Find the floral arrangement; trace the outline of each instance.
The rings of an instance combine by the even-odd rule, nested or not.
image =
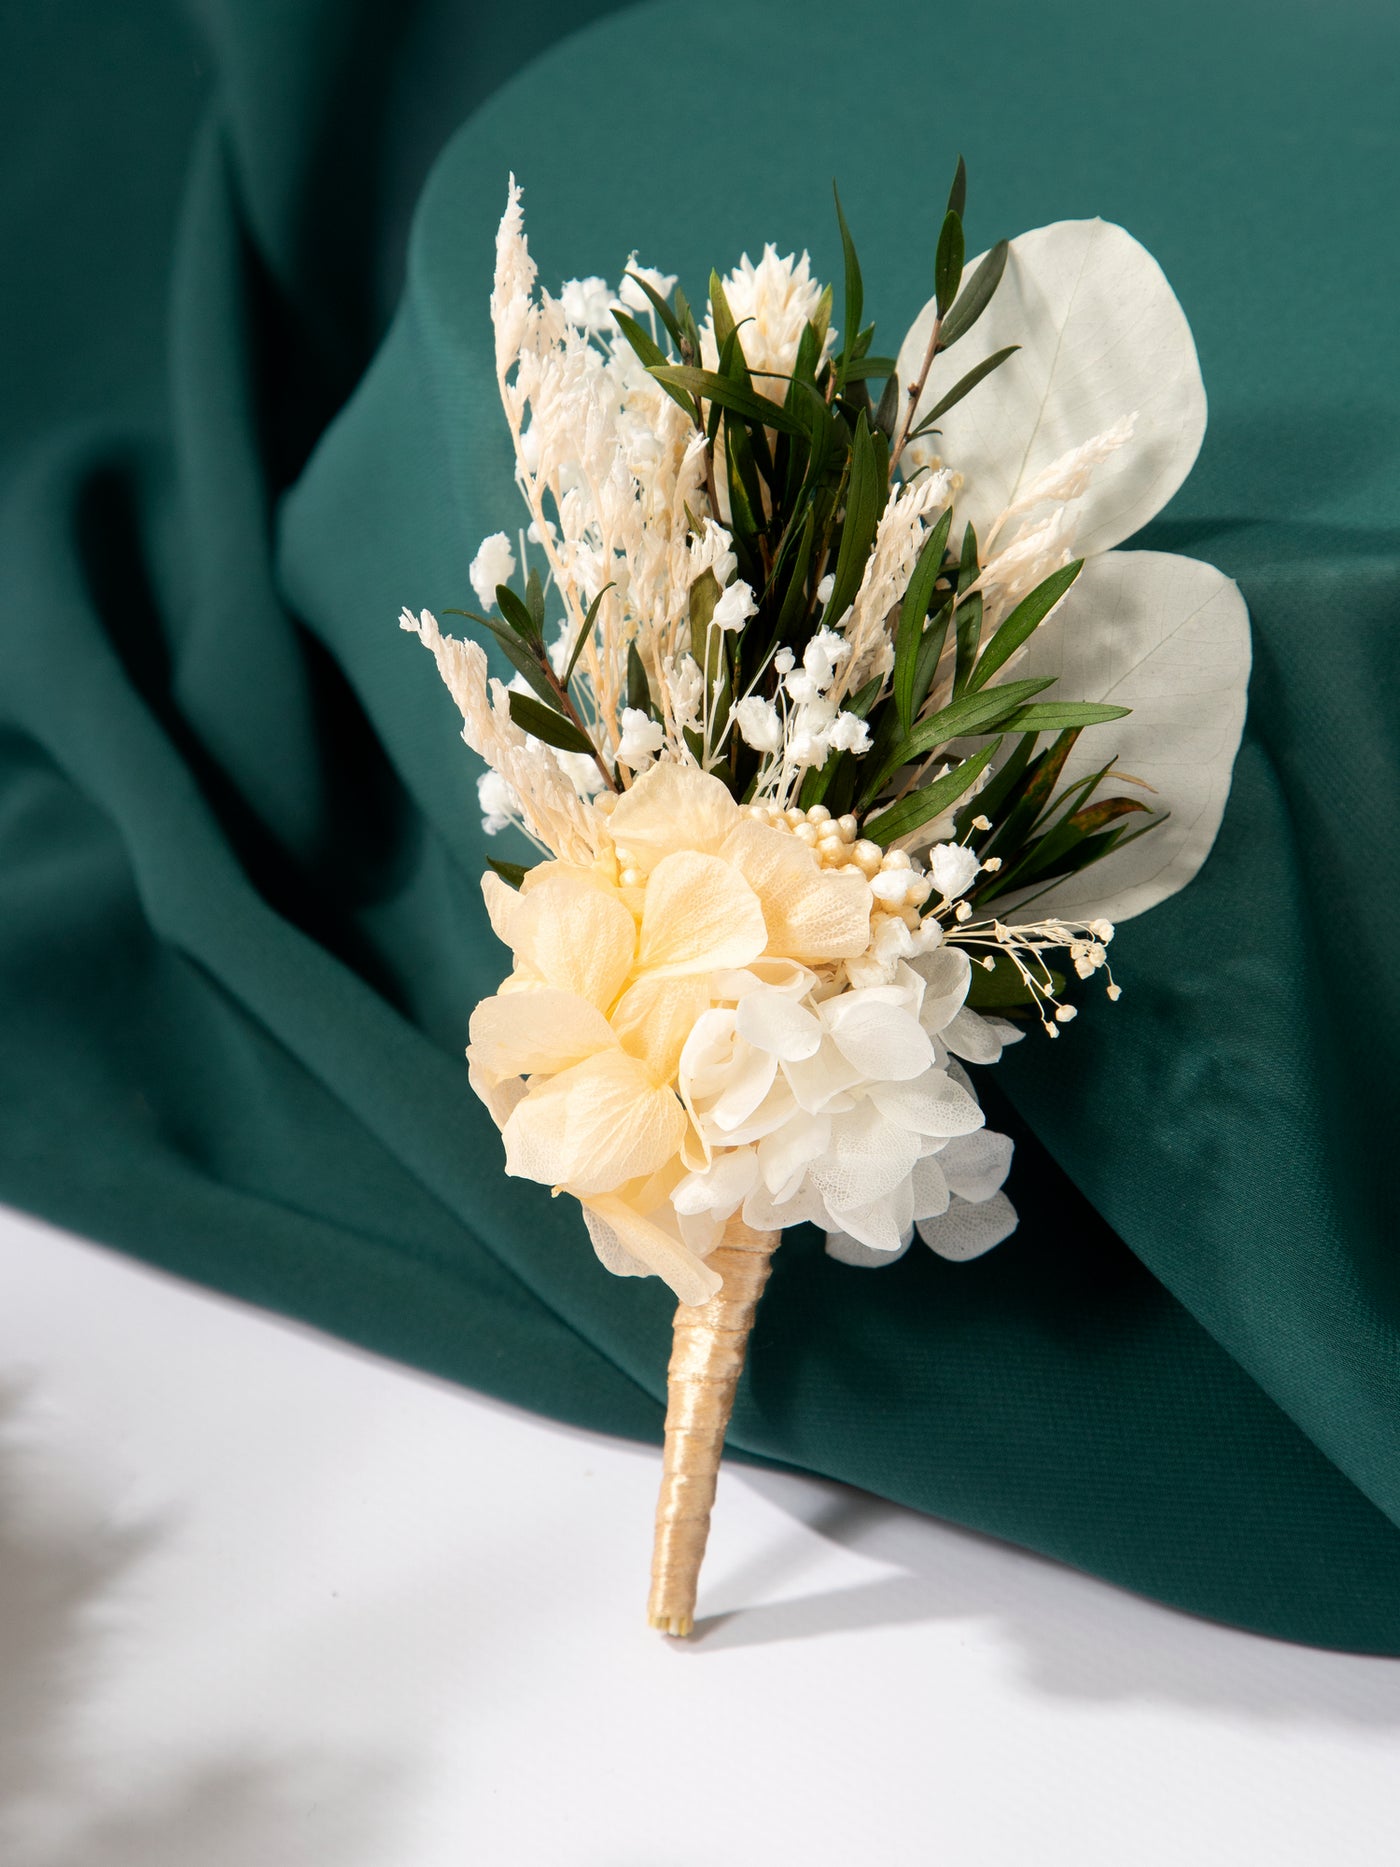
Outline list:
[[[400,618],[432,652],[486,770],[478,784],[487,832],[520,831],[542,859],[492,862],[482,884],[492,927],[515,958],[510,976],[470,1019],[469,1077],[504,1136],[506,1170],[577,1198],[597,1257],[616,1275],[660,1275],[679,1298],[651,1600],[653,1625],[688,1633],[725,1429],[755,1305],[783,1228],[810,1220],[846,1264],[888,1265],[918,1236],[943,1258],[971,1259],[1011,1233],[1010,1140],[987,1129],[970,1073],[1035,1028],[1053,1040],[1074,1017],[1080,982],[1120,995],[1107,958],[1116,920],[1143,911],[1190,879],[1214,841],[1241,729],[1250,650],[1243,601],[1219,571],[1180,556],[1117,551],[1185,478],[1205,431],[1205,399],[1187,320],[1156,263],[1124,230],[1098,221],[1056,223],[964,261],[965,170],[960,163],[933,253],[933,295],[893,358],[876,354],[857,254],[837,197],[845,282],[838,328],[831,287],[773,247],[710,281],[701,318],[673,279],[630,259],[616,293],[596,277],[539,292],[514,177],[498,235],[492,305],[496,370],[528,526],[484,539],[469,570],[479,610],[458,610],[515,670],[508,685],[491,675],[481,643],[445,636],[429,611]]]

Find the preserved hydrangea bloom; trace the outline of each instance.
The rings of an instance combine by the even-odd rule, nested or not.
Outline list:
[[[816,979],[794,968],[781,975],[741,972],[721,984],[734,1003],[710,1009],[697,1021],[680,1059],[680,1086],[695,1129],[701,1161],[672,1194],[682,1214],[707,1214],[718,1225],[741,1209],[745,1223],[763,1231],[811,1220],[889,1259],[899,1254],[915,1223],[947,1212],[951,1193],[938,1159],[953,1141],[981,1129],[985,1120],[974,1096],[950,1075],[934,1036],[961,1011],[968,970],[964,958],[960,973],[941,966],[933,994],[920,974],[902,964],[895,984],[815,996]]]
[[[827,967],[861,954],[869,942],[872,893],[860,872],[823,870],[809,847],[742,812],[719,780],[691,768],[659,765],[639,778],[606,818],[608,844],[592,867],[549,861],[530,871],[518,893],[489,873],[482,883],[493,927],[516,956],[512,975],[472,1016],[468,1057],[473,1084],[502,1128],[508,1171],[575,1194],[615,1259],[662,1275],[685,1301],[702,1301],[718,1284],[700,1260],[717,1237],[712,1226],[685,1227],[668,1197],[685,1169],[689,1119],[674,1086],[683,1045],[729,974],[760,961]]]

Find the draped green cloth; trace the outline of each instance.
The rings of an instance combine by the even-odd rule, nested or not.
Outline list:
[[[6,290],[0,308],[0,1197],[167,1268],[525,1406],[614,1433],[659,1437],[671,1300],[660,1284],[615,1281],[596,1264],[575,1206],[502,1174],[500,1140],[468,1089],[461,1053],[470,1009],[506,968],[482,914],[475,770],[430,659],[395,626],[399,607],[460,604],[479,537],[518,520],[492,375],[486,291],[508,169],[526,182],[527,225],[544,280],[619,271],[633,248],[701,296],[707,272],[772,239],[839,271],[829,180],[838,175],[885,350],[929,294],[932,240],[955,153],[968,156],[973,241],[1093,213],[1126,225],[1161,260],[1193,323],[1213,411],[1203,455],[1185,489],[1139,542],[1208,558],[1242,583],[1256,635],[1249,722],[1217,851],[1192,887],[1118,935],[1119,1007],[1095,997],[1061,1043],[1028,1041],[979,1082],[992,1123],[1015,1134],[1019,1233],[987,1258],[959,1267],[919,1250],[873,1274],[827,1261],[810,1232],[788,1235],[757,1325],[731,1445],[978,1527],[1193,1611],[1307,1642],[1400,1653],[1400,1271],[1394,1179],[1400,599],[1397,145],[1400,18],[1387,0],[1188,0],[1168,10],[1077,0],[947,7],[918,0],[486,7],[438,0],[203,0],[187,14],[59,0],[0,20]]]

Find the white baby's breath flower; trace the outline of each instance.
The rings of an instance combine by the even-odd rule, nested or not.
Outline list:
[[[508,536],[503,532],[497,532],[483,539],[469,567],[469,580],[480,604],[488,610],[496,603],[496,589],[498,585],[508,583],[516,569],[516,560]]]
[[[827,732],[828,743],[833,750],[862,754],[870,748],[870,733],[866,722],[857,715],[847,710],[838,713]]]
[[[622,731],[617,750],[619,759],[636,772],[649,767],[665,742],[664,730],[660,723],[652,720],[644,709],[627,707],[623,709],[621,716]]]
[[[711,619],[714,626],[725,632],[741,629],[746,621],[758,612],[752,589],[748,583],[737,579],[725,588],[714,608]]]
[[[928,868],[935,888],[945,900],[954,900],[963,895],[975,880],[980,870],[980,861],[973,851],[958,843],[944,842],[935,846],[930,850]]]
[[[635,279],[642,278],[663,300],[668,299],[677,282],[677,275],[665,275],[656,269],[640,265],[635,253],[629,256],[623,279],[619,285],[618,300],[628,310],[646,313],[652,312],[651,302]]]
[[[753,749],[762,753],[772,753],[780,747],[783,741],[782,725],[776,709],[771,702],[755,694],[739,701],[733,709],[736,726],[745,743]]]
[[[560,301],[565,319],[572,325],[591,334],[606,331],[612,327],[611,307],[614,301],[611,289],[604,279],[591,275],[586,279],[566,281],[561,288]]]
[[[498,773],[489,769],[477,778],[478,805],[482,813],[482,825],[486,833],[493,836],[508,828],[522,826],[522,818],[518,796],[507,780]]]

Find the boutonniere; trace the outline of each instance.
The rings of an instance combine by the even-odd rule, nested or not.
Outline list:
[[[971,1073],[1028,1033],[1058,1039],[1085,988],[1121,995],[1108,958],[1116,920],[1145,910],[1190,880],[1214,841],[1242,724],[1250,650],[1244,605],[1232,582],[1194,559],[1118,549],[1179,487],[1205,432],[1205,399],[1188,322],[1156,262],[1120,227],[1062,221],[964,260],[965,174],[961,163],[931,256],[934,293],[893,358],[877,354],[854,243],[836,201],[845,261],[839,326],[831,289],[773,247],[710,280],[701,312],[671,278],[630,259],[615,293],[597,277],[539,291],[512,177],[491,290],[496,369],[526,526],[482,541],[471,566],[473,640],[448,637],[427,610],[400,619],[433,653],[477,755],[486,831],[517,831],[538,859],[492,861],[482,883],[492,927],[514,958],[509,976],[470,1018],[469,1077],[503,1134],[506,1170],[573,1197],[599,1260],[614,1275],[663,1277],[678,1297],[649,1618],[669,1634],[689,1633],[721,1450],[755,1308],[784,1227],[813,1221],[834,1257],[860,1267],[893,1263],[916,1237],[950,1260],[977,1257],[1017,1225],[1004,1184],[1012,1143],[986,1127]],[[490,675],[484,640],[515,670],[508,684]]]

